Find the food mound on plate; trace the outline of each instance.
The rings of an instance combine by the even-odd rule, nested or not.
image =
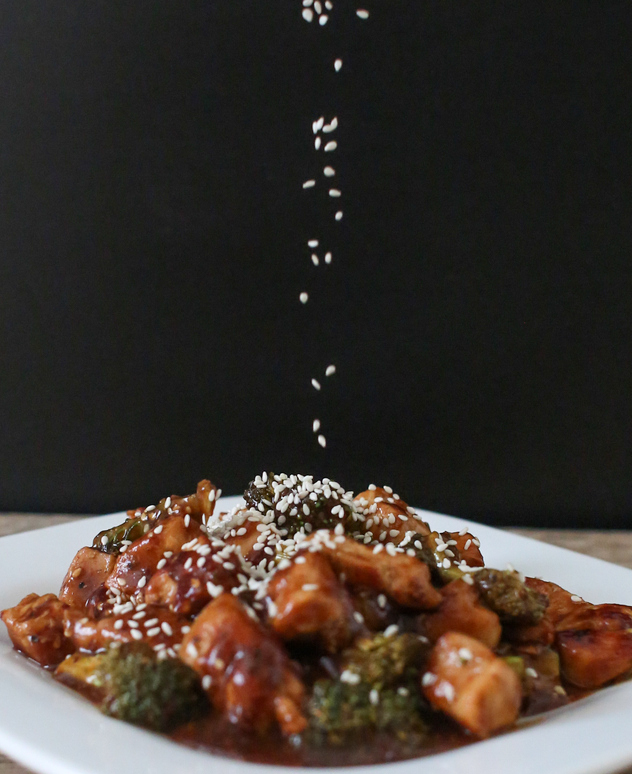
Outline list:
[[[242,505],[226,513],[215,507],[221,491],[205,479],[191,496],[169,496],[155,505],[130,511],[125,523],[96,535],[92,546],[79,549],[56,596],[31,594],[1,614],[15,648],[45,667],[112,716],[171,735],[187,743],[255,760],[325,765],[376,762],[418,756],[494,734],[515,724],[518,718],[563,705],[576,696],[622,678],[632,669],[632,608],[614,604],[592,605],[549,581],[522,577],[516,570],[485,568],[477,538],[466,531],[437,533],[389,487],[371,487],[355,496],[332,480],[264,473],[249,484]]]

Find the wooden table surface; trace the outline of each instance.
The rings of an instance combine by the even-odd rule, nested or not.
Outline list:
[[[606,560],[632,569],[632,531],[551,530],[512,528],[512,532]],[[0,515],[0,537],[7,535],[71,521],[83,517],[63,514],[47,515],[38,514],[10,513]],[[0,754],[0,774],[29,774],[28,770]],[[632,774],[632,767],[630,767],[612,774]]]

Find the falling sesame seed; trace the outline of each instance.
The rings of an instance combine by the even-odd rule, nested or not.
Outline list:
[[[321,434],[322,435],[319,435],[317,440],[318,440],[319,445],[324,448],[326,447],[326,440],[325,436]]]
[[[314,433],[318,431],[320,429],[321,425],[321,423],[319,419],[315,419],[312,426],[313,430]]]
[[[325,152],[331,152],[337,149],[337,142],[333,140],[325,144],[324,149]]]
[[[309,8],[305,8],[302,12],[302,15],[304,19],[308,22],[312,22],[314,15],[313,11]]]
[[[343,216],[343,212],[342,211],[338,211],[335,215],[335,220],[338,221],[342,220]]]
[[[326,264],[331,264],[332,260],[332,254],[333,253],[330,252],[326,253],[324,259]]]
[[[329,192],[329,196],[333,198],[337,198],[341,197],[342,193],[339,189],[330,189]]]
[[[331,177],[335,176],[336,173],[334,168],[330,166],[326,166],[323,170],[323,174],[327,177]]]
[[[316,184],[316,180],[312,179],[306,181],[302,184],[303,189],[308,189],[314,187]]]
[[[316,266],[320,265],[319,264],[319,259],[317,255],[316,254],[312,254],[311,257],[312,263]]]
[[[337,117],[334,117],[329,124],[323,126],[323,133],[330,133],[336,130],[338,126],[338,121]]]
[[[358,9],[356,12],[357,16],[361,19],[365,20],[369,18],[369,12],[366,10],[362,9]]]
[[[336,373],[336,369],[335,365],[330,365],[326,368],[325,375],[328,377]]]
[[[309,296],[307,292],[301,292],[299,296],[299,299],[302,304],[306,304],[309,298]]]
[[[324,14],[319,17],[319,24],[320,26],[324,26],[327,22],[329,17],[325,14]]]
[[[314,144],[315,150],[319,150],[321,146],[322,142],[322,141],[319,135],[315,139]]]
[[[343,60],[339,58],[335,60],[334,64],[334,68],[337,73],[341,70],[343,64]]]
[[[303,6],[305,7],[309,7],[313,4],[313,0],[303,0]]]
[[[312,378],[311,383],[314,388],[315,389],[319,391],[320,389],[321,391],[321,386],[319,382],[314,378]]]
[[[315,248],[319,246],[319,241],[315,239],[312,239],[307,242],[308,247],[313,248]]]
[[[326,0],[325,3],[325,8],[328,10],[332,10],[333,8],[333,3],[330,1],[332,0]]]
[[[313,4],[314,9],[318,15],[322,13],[322,5],[320,1],[321,0],[316,0]]]

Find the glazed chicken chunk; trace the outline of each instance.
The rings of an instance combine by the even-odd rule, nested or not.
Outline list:
[[[302,731],[306,724],[301,708],[304,695],[304,688],[282,644],[275,639],[233,594],[223,594],[202,610],[193,623],[190,632],[183,638],[179,657],[203,677],[202,683],[213,705],[228,716],[230,721],[263,732],[276,722],[284,734],[289,735]]]
[[[10,638],[15,648],[43,666],[53,666],[60,662],[74,650],[73,644],[64,635],[63,615],[67,606],[52,594],[38,595],[33,593],[26,596],[18,605],[2,611],[1,617],[7,627]]]

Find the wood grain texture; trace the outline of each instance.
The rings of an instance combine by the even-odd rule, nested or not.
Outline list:
[[[511,532],[619,564],[632,569],[632,532],[622,531],[547,530],[518,528],[511,528]],[[8,535],[63,523],[81,518],[81,516],[66,514],[43,515],[39,514],[9,513],[11,514],[0,514],[0,536]],[[4,756],[0,754],[0,774],[32,774],[28,770]],[[611,774],[632,774],[632,766],[628,768]]]

